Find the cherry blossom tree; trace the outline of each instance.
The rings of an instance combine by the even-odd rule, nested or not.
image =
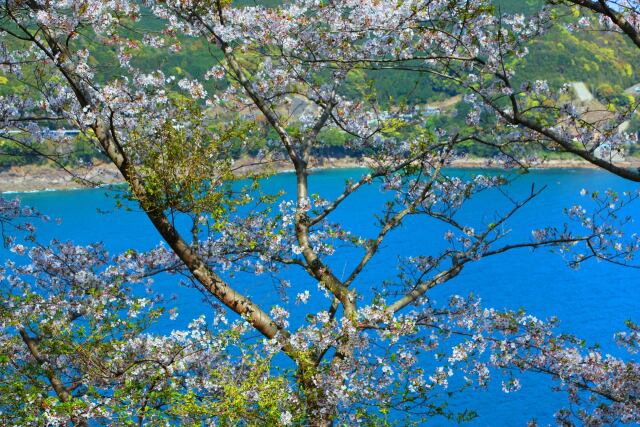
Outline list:
[[[128,185],[128,197],[145,212],[164,243],[151,251],[109,255],[101,245],[78,246],[67,242],[39,243],[25,217],[45,217],[2,198],[0,216],[8,246],[17,256],[2,269],[0,406],[3,423],[20,425],[167,424],[323,425],[381,423],[388,413],[469,418],[470,412],[455,414],[446,409],[441,394],[469,387],[485,387],[493,375],[503,371],[505,392],[519,388],[518,372],[531,371],[554,377],[580,411],[558,410],[557,420],[567,426],[577,421],[598,425],[616,420],[631,423],[640,421],[640,365],[583,348],[579,339],[554,333],[555,319],[544,321],[527,314],[481,307],[479,299],[454,296],[443,307],[431,302],[428,291],[456,277],[467,265],[514,250],[548,247],[563,252],[573,267],[592,258],[632,265],[640,239],[624,231],[632,219],[618,214],[640,194],[592,193],[592,212],[580,206],[567,207],[567,227],[530,230],[532,238],[513,242],[509,221],[545,189],[533,187],[527,194],[509,195],[509,174],[454,177],[444,173],[466,141],[490,144],[502,151],[501,163],[526,169],[530,164],[528,145],[545,144],[579,156],[624,178],[638,180],[637,173],[593,155],[594,146],[615,145],[621,139],[609,122],[597,133],[579,114],[559,105],[543,81],[514,91],[509,55],[525,55],[524,43],[555,23],[548,8],[532,19],[499,15],[483,0],[341,1],[302,0],[275,6],[240,6],[225,0],[130,1],[126,0],[5,0],[0,9],[0,69],[19,88],[0,103],[0,137],[39,151],[46,141],[62,152],[72,142],[64,136],[52,141],[45,124],[55,121],[80,130],[116,167]],[[403,119],[403,105],[389,105],[355,82],[364,69],[425,71],[444,81],[454,81],[472,107],[465,129],[433,129]],[[445,225],[444,249],[429,248],[399,262],[397,283],[369,285],[360,279],[388,237],[410,217],[425,218]],[[153,276],[167,273],[179,275],[220,306],[183,330],[161,335],[148,329],[164,313],[164,303],[153,290]],[[337,198],[319,195],[307,179],[328,131],[346,136],[345,150],[366,160],[369,171],[346,183]],[[333,219],[353,193],[375,184],[389,196],[377,214],[377,234],[361,237]],[[285,269],[298,269],[318,283],[318,290],[284,285],[281,304],[271,307],[238,291],[239,271],[281,279]],[[174,56],[193,39],[206,44],[213,66],[201,76],[174,77],[169,70],[135,61],[149,48]],[[458,214],[467,201],[489,190],[504,194],[509,206],[481,225],[464,223]],[[261,192],[261,180],[272,161],[289,162],[297,191],[293,200]],[[618,5],[574,2],[603,14],[630,37],[634,11],[615,19],[630,2]],[[256,139],[270,140],[256,161],[264,167],[256,169],[231,157],[233,145],[249,145]],[[332,267],[331,256],[342,249],[358,254],[352,269],[342,279]],[[304,304],[312,298],[327,307],[303,320],[290,318],[291,304]],[[638,326],[630,322],[628,332],[617,335],[622,346],[637,351]],[[493,130],[477,126],[489,111],[497,122]],[[442,353],[435,368],[423,362]]]

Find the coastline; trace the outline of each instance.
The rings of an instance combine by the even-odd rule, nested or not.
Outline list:
[[[70,169],[66,171],[59,167],[46,165],[42,166],[31,165],[21,166],[15,166],[5,170],[0,170],[0,193],[17,193],[38,192],[82,189],[122,183],[123,179],[115,167],[111,164],[101,163],[91,167]]]
[[[67,190],[73,190],[120,184],[124,182],[118,170],[112,164],[100,163],[91,167],[81,168],[74,168],[66,171],[58,167],[29,165],[25,166],[15,166],[5,170],[0,170],[0,194],[22,193]],[[313,159],[310,163],[310,169],[317,170],[350,169],[355,168],[367,168],[366,159],[348,158],[329,158]],[[235,167],[240,171],[260,171],[287,172],[292,171],[291,164],[285,161],[275,162],[268,165],[258,164],[254,159],[246,158],[238,161]],[[577,160],[553,159],[531,169],[598,169],[595,165],[583,160]],[[500,169],[497,167],[487,167],[487,159],[477,158],[468,158],[454,160],[450,167],[465,169]],[[615,164],[624,167],[640,167],[640,157]]]

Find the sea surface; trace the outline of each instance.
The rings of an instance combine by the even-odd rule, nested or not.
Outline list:
[[[466,296],[472,293],[482,299],[484,306],[500,309],[522,309],[540,318],[557,315],[561,322],[559,331],[578,335],[592,344],[599,344],[604,352],[631,357],[615,346],[612,333],[624,329],[625,319],[640,322],[640,270],[622,267],[603,262],[589,261],[576,271],[569,268],[561,255],[544,249],[534,251],[523,249],[481,261],[466,268],[459,277],[433,290],[430,297],[444,304],[452,294]],[[51,222],[39,225],[38,237],[41,242],[51,239],[71,240],[79,244],[101,241],[114,253],[131,248],[149,249],[160,243],[160,237],[143,213],[135,209],[115,208],[114,192],[102,189],[4,195],[18,198],[53,218],[62,218],[62,223]],[[509,221],[508,227],[513,229],[511,240],[530,239],[532,229],[546,225],[560,225],[567,221],[562,209],[577,203],[590,207],[589,197],[580,197],[581,188],[591,191],[612,188],[621,191],[638,189],[638,184],[630,183],[600,171],[583,170],[543,170],[517,177],[509,187],[509,196],[515,198],[527,197],[534,184],[536,189],[546,187],[542,194]],[[467,391],[451,398],[451,409],[474,408],[480,416],[467,425],[480,426],[522,426],[534,418],[542,425],[553,424],[553,413],[567,404],[566,396],[551,390],[552,382],[545,376],[525,375],[520,392],[505,394],[497,381],[486,391]],[[443,235],[447,228],[427,219],[412,217],[390,235],[384,246],[355,284],[358,289],[373,289],[384,280],[392,280],[397,276],[396,259],[405,256],[434,254],[445,245]],[[378,185],[372,185],[355,194],[330,217],[358,235],[372,238],[377,230],[375,216],[389,196],[381,191]],[[158,280],[157,291],[176,298],[170,304],[177,307],[180,314],[176,321],[165,319],[155,327],[160,332],[180,328],[202,313],[210,315],[211,309],[196,290],[180,286],[176,277],[165,277]],[[473,226],[491,222],[497,213],[509,207],[508,199],[497,191],[487,191],[473,199],[460,214],[459,219]],[[359,178],[365,172],[361,169],[319,171],[310,176],[311,192],[327,198],[339,194],[349,177]],[[267,276],[254,277],[241,274],[229,279],[237,289],[269,304],[277,303],[277,284]],[[317,291],[316,283],[294,269],[283,273],[292,283],[290,297],[307,288],[313,290],[309,305],[294,308],[294,320],[328,304]],[[282,173],[264,181],[265,192],[285,191],[284,199],[294,198],[295,181],[292,174]],[[329,263],[339,276],[347,274],[357,261],[356,251],[339,248]],[[435,417],[429,425],[451,425],[455,422]],[[450,170],[455,175],[486,173],[478,170]],[[627,208],[626,213],[640,215],[640,202]],[[640,232],[640,224],[632,224],[626,228],[627,233]]]

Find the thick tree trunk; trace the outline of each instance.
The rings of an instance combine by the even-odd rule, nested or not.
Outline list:
[[[330,427],[334,425],[335,411],[333,410],[327,410],[326,405],[323,405],[322,400],[322,396],[316,396],[318,391],[316,388],[314,395],[309,397],[307,400],[307,408],[308,414],[307,425],[310,427]]]
[[[333,421],[335,417],[335,410],[332,408],[327,408],[326,400],[322,390],[316,384],[314,380],[315,373],[317,372],[317,362],[311,362],[307,361],[299,362],[299,366],[296,378],[300,388],[304,392],[306,408],[306,424],[310,427],[324,427],[333,426]]]
[[[315,418],[311,417],[308,423],[309,427],[332,427],[333,425],[333,420],[329,420],[322,417]]]

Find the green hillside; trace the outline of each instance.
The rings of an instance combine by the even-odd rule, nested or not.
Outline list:
[[[516,81],[546,79],[554,89],[570,81],[584,81],[598,98],[602,100],[615,100],[621,97],[624,89],[640,81],[640,51],[623,37],[615,34],[598,32],[571,32],[559,24],[543,37],[529,44],[529,55],[513,64],[517,67]],[[411,105],[437,102],[457,95],[457,88],[449,82],[435,79],[427,73],[385,70],[354,73],[347,90],[355,95],[372,91],[383,105]],[[200,77],[216,63],[216,52],[201,39],[182,38],[177,52],[146,47],[136,50],[132,63],[136,66],[149,71],[161,68],[167,73],[179,77]],[[119,75],[115,50],[96,43],[92,50],[94,64],[99,65],[97,79],[104,81]],[[530,14],[541,6],[542,0],[494,0],[496,13],[519,13]],[[0,147],[0,166],[39,161],[33,156],[21,156],[21,150],[5,142]],[[138,34],[161,31],[161,24],[149,15],[144,15],[137,25]],[[0,95],[6,95],[18,90],[22,84],[0,74]],[[435,117],[430,120],[432,125],[445,126],[455,122],[462,125],[464,115],[462,110],[456,117]],[[77,153],[70,157],[69,162],[91,158],[91,150],[86,143],[79,143]],[[244,0],[236,4],[253,4],[258,3],[270,6],[277,4],[279,0]],[[569,22],[578,16],[563,10],[561,21]],[[343,143],[344,137],[331,139],[331,148]],[[84,37],[78,43],[92,44],[91,37]],[[206,84],[226,84],[209,82]]]

